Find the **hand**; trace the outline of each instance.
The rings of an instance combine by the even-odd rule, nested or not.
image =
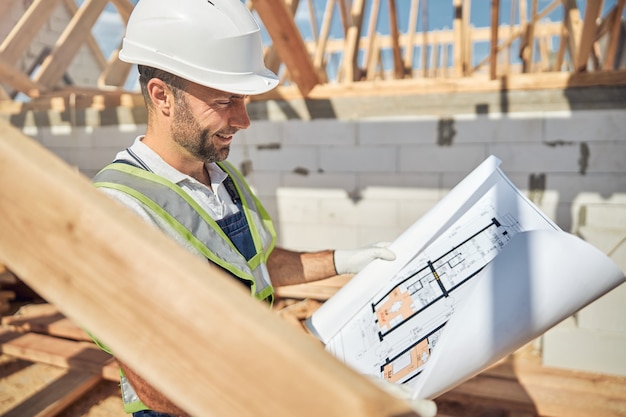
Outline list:
[[[396,254],[387,248],[388,244],[389,243],[381,242],[363,248],[348,250],[334,250],[334,261],[335,269],[338,274],[354,274],[360,272],[367,264],[376,259],[381,259],[391,261],[396,258]]]

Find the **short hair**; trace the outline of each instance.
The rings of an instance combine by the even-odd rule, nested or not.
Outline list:
[[[150,79],[155,78],[162,80],[167,85],[171,88],[175,99],[180,98],[180,90],[184,89],[187,83],[187,81],[181,77],[160,69],[143,65],[138,65],[139,77],[139,82],[144,100],[147,106],[151,109],[152,104],[147,87],[147,85]]]

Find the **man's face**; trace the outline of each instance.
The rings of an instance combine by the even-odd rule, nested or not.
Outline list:
[[[185,91],[180,91],[177,97],[171,127],[171,136],[174,141],[198,159],[207,162],[217,162],[225,160],[228,156],[233,136],[239,129],[246,129],[250,123],[245,105],[245,96],[228,93],[189,83]]]

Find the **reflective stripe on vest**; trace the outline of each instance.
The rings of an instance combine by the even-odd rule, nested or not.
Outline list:
[[[261,300],[272,297],[273,291],[266,266],[267,258],[273,249],[276,241],[275,231],[268,214],[238,172],[229,163],[218,164],[232,179],[238,194],[241,198],[244,213],[249,225],[256,253],[249,261],[242,256],[212,217],[179,186],[149,171],[124,163],[113,163],[101,170],[93,179],[94,187],[114,189],[123,192],[136,199],[160,217],[205,257],[241,279],[249,282],[252,295]]]

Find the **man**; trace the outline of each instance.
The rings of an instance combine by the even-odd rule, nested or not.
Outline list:
[[[93,178],[95,185],[133,210],[143,219],[155,225],[190,251],[221,267],[249,289],[253,297],[271,302],[274,287],[313,281],[344,273],[356,273],[375,258],[391,260],[396,256],[386,248],[374,246],[362,249],[312,252],[294,252],[275,246],[275,233],[268,215],[239,172],[225,161],[236,132],[250,125],[245,103],[247,95],[266,93],[278,84],[277,77],[263,65],[260,31],[251,14],[239,0],[140,0],[129,19],[120,59],[138,65],[141,89],[148,109],[148,122],[145,136],[136,139],[132,146],[118,154],[115,161]],[[126,364],[120,362],[122,394],[126,411],[134,416],[182,416],[186,413],[151,386]]]

